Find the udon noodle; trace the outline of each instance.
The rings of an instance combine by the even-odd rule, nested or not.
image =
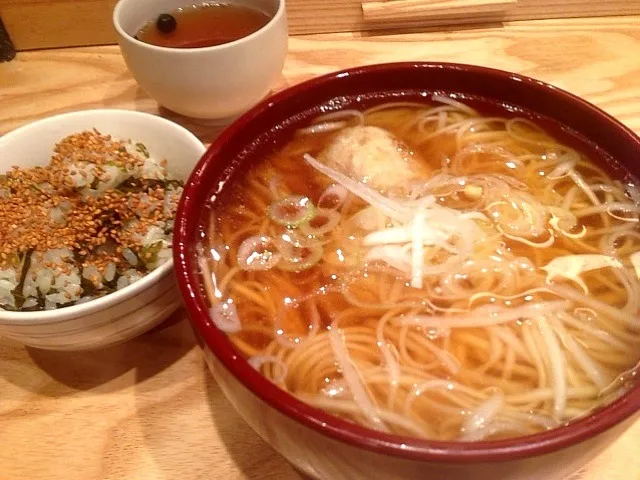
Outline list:
[[[380,431],[430,439],[472,441],[525,435],[564,425],[617,398],[635,380],[640,356],[640,228],[640,191],[631,183],[612,179],[603,168],[524,118],[487,117],[447,97],[434,96],[431,103],[386,103],[365,111],[345,110],[323,115],[296,133],[288,144],[251,170],[240,175],[204,218],[199,265],[213,320],[262,375],[303,401],[337,416]]]

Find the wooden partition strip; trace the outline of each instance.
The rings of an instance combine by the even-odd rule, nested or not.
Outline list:
[[[115,43],[115,33],[112,26],[111,17],[116,0],[0,0],[0,15],[11,38],[17,50],[23,50],[88,45],[95,45]]]
[[[287,0],[287,9],[291,34],[300,34],[387,29],[433,27],[534,19],[640,14],[640,0],[520,0],[505,9],[501,5],[496,12],[486,5],[489,1],[506,2],[510,0],[482,0],[484,11],[473,11],[461,14],[422,17],[413,15],[382,21],[365,21],[362,1],[392,6],[403,2],[416,1],[421,5],[454,4],[479,0]],[[115,36],[111,22],[112,9],[117,0],[0,0],[0,16],[17,50],[115,43]]]
[[[413,21],[421,19],[451,19],[462,16],[469,17],[477,17],[484,16],[488,13],[495,13],[498,17],[517,4],[517,0],[451,0],[445,1],[413,0],[397,0],[393,1],[363,1],[362,6],[364,22],[378,22],[408,20]]]

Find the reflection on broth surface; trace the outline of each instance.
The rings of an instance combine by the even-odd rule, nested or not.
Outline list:
[[[447,97],[434,96],[431,103],[386,103],[365,111],[345,110],[321,116],[299,131],[285,147],[236,179],[203,220],[203,242],[199,260],[213,321],[264,376],[308,404],[377,430],[431,439],[472,441],[526,435],[567,423],[618,397],[637,373],[640,348],[639,215],[640,193],[634,185],[615,180],[594,163],[526,119],[485,116]]]

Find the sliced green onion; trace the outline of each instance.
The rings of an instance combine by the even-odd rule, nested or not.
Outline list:
[[[347,189],[343,186],[339,184],[332,184],[322,193],[318,201],[318,207],[333,210],[337,210],[343,205],[347,198],[349,193]]]
[[[323,255],[323,250],[320,244],[309,247],[302,247],[298,249],[296,255],[291,258],[285,258],[278,263],[277,267],[281,270],[299,272],[309,269],[320,261]]]
[[[269,217],[275,222],[286,227],[296,227],[306,222],[313,217],[315,210],[313,203],[308,197],[295,195],[291,195],[275,202],[269,207],[268,212]]]
[[[281,255],[276,252],[276,248],[271,238],[272,237],[256,235],[248,238],[243,241],[238,250],[237,257],[238,264],[243,270],[258,271],[265,271],[271,269],[280,261]]]
[[[286,271],[302,271],[307,269],[318,263],[321,259],[323,255],[323,246],[318,242],[314,242],[307,239],[303,242],[298,241],[294,236],[287,233],[285,233],[276,239],[275,242],[282,256],[282,258],[276,267]]]
[[[314,216],[307,222],[300,226],[300,230],[306,234],[316,237],[320,237],[334,229],[339,224],[341,217],[339,213],[334,210],[319,208],[316,211]]]

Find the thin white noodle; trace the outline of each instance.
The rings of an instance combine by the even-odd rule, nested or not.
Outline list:
[[[570,352],[575,360],[592,382],[602,390],[611,382],[611,380],[601,366],[595,360],[591,359],[585,351],[573,338],[566,330],[562,324],[557,319],[553,319],[552,324],[556,332],[559,336],[566,349]]]
[[[546,346],[552,376],[554,396],[554,414],[559,419],[564,418],[567,401],[567,374],[564,354],[560,346],[553,330],[545,317],[542,316],[535,320]]]
[[[307,135],[321,133],[327,133],[339,130],[346,126],[348,122],[342,121],[328,121],[316,124],[300,129],[296,133],[299,135]]]
[[[363,125],[365,121],[364,114],[358,110],[354,109],[349,109],[347,110],[340,110],[335,112],[331,112],[318,117],[315,119],[315,123],[321,123],[330,121],[334,121],[345,118],[356,118],[358,121],[358,125]]]
[[[496,415],[503,409],[504,403],[504,398],[502,394],[496,394],[475,408],[465,420],[463,428],[463,432],[460,439],[464,441],[476,441],[481,440],[487,436],[490,432],[489,428]]]
[[[514,308],[491,308],[479,307],[470,311],[467,315],[449,316],[436,316],[418,315],[399,317],[402,324],[418,326],[428,328],[433,328],[445,326],[449,328],[483,327],[505,323],[524,318],[530,318],[568,308],[569,302],[561,300],[555,301],[541,302]]]
[[[274,383],[283,383],[287,376],[287,366],[281,360],[274,356],[264,355],[257,355],[252,357],[247,360],[250,365],[256,370],[260,373],[262,365],[269,363],[271,363],[278,366],[279,372],[278,376],[274,378]]]
[[[448,105],[453,107],[461,111],[470,115],[477,115],[476,111],[470,107],[462,103],[457,101],[450,97],[437,94],[433,94],[431,98],[432,101]]]
[[[330,411],[353,415],[359,413],[351,401],[334,398],[328,398],[317,395],[297,395],[302,401],[315,407]],[[374,413],[377,418],[386,423],[400,427],[412,435],[419,437],[426,438],[430,437],[429,432],[421,428],[413,422],[406,418],[396,413],[381,409],[375,409]]]
[[[584,295],[576,290],[565,285],[553,284],[548,288],[558,295],[579,304],[582,304],[602,313],[611,318],[619,321],[631,327],[640,328],[640,318],[636,315],[629,314],[622,311],[601,301],[595,299],[589,296]]]
[[[572,169],[568,173],[569,176],[594,204],[599,206],[600,202],[599,200],[593,191],[579,173]]]
[[[339,367],[355,402],[367,420],[376,428],[383,431],[388,432],[388,428],[378,414],[376,407],[365,387],[356,368],[353,363],[346,347],[344,337],[337,327],[332,327],[328,333],[330,344],[337,361]]]

